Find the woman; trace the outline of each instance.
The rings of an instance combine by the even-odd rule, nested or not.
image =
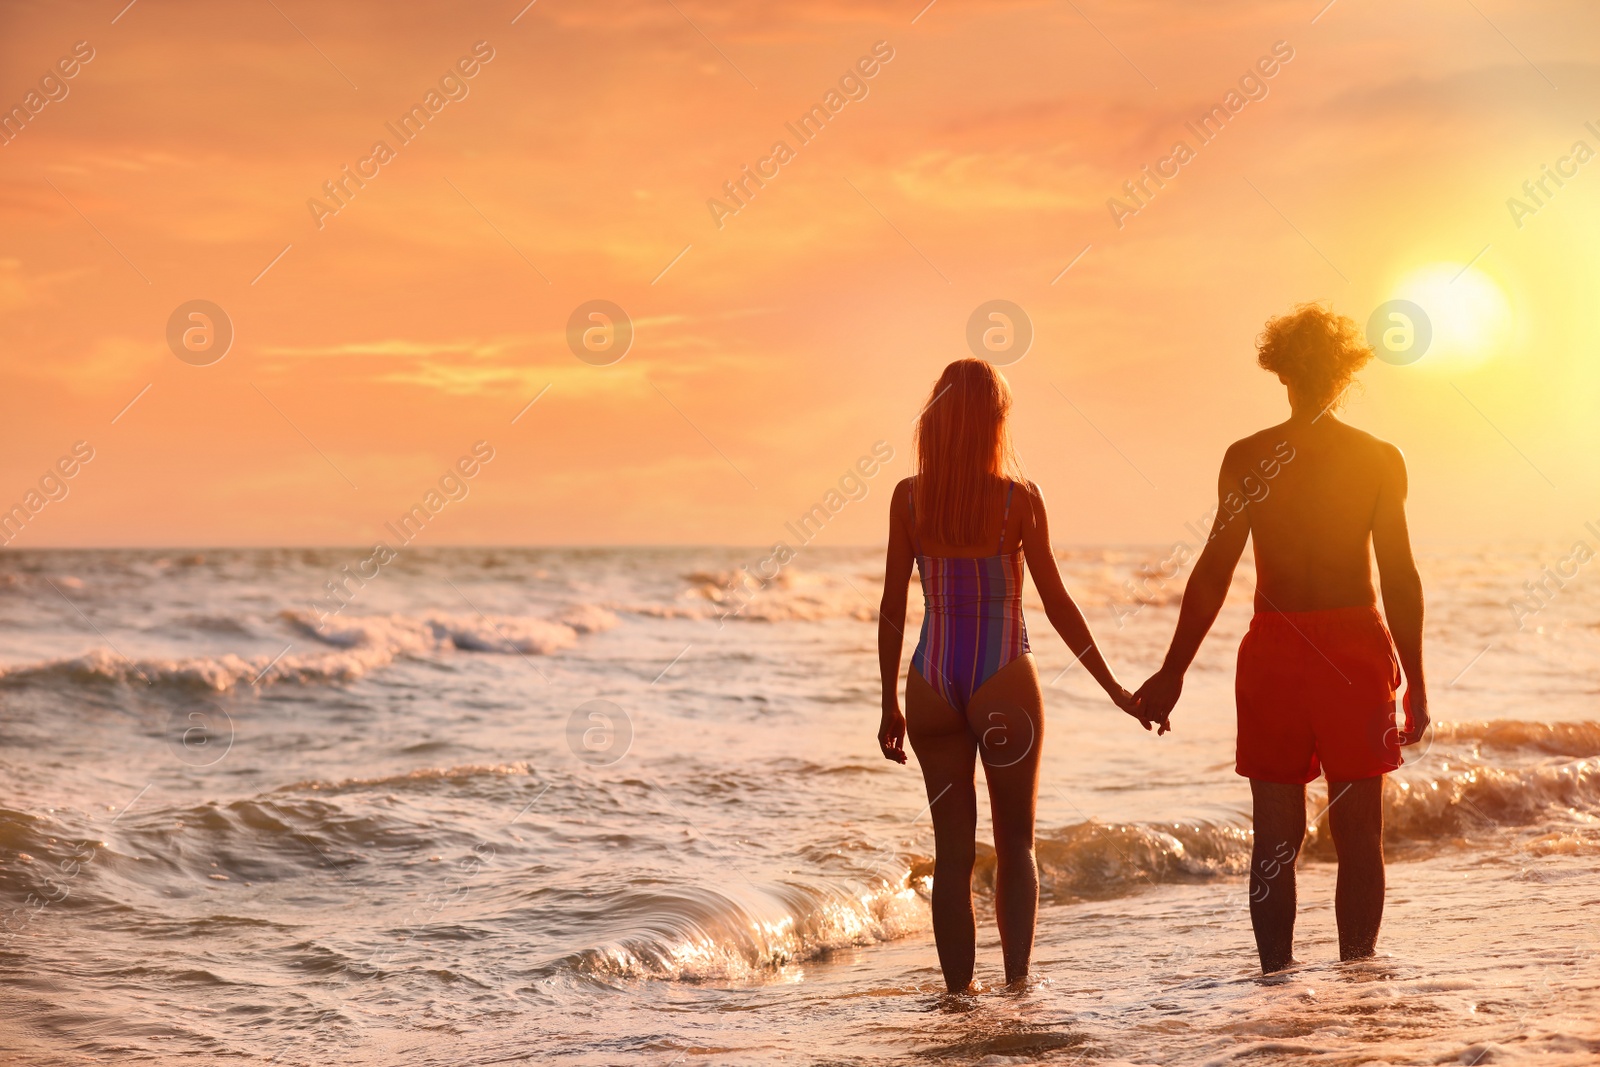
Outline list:
[[[1025,556],[1051,624],[1118,707],[1137,718],[1133,699],[1107,667],[1080,612],[1064,587],[1051,550],[1045,507],[1036,485],[1012,478],[1018,468],[1006,425],[1011,402],[1009,387],[999,371],[981,359],[962,359],[944,369],[916,425],[916,476],[901,481],[894,490],[879,631],[883,702],[879,741],[884,757],[904,764],[907,736],[921,766],[934,825],[936,854],[932,898],[934,929],[943,976],[951,993],[973,992],[975,927],[971,889],[976,825],[975,756],[981,753],[992,807],[997,861],[995,902],[1007,984],[1020,988],[1028,975],[1038,897],[1034,828],[1043,723],[1042,692],[1020,608]],[[897,682],[912,561],[917,561],[927,607],[906,683],[906,714],[900,711]]]

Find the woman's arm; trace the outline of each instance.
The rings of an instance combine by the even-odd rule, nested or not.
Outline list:
[[[909,520],[910,479],[903,479],[896,487],[891,497],[883,592],[879,610],[878,645],[882,691],[882,713],[878,735],[879,744],[885,758],[904,764],[906,760],[904,745],[906,723],[899,704],[898,678],[903,645],[908,589],[914,558]]]
[[[1100,652],[1083,614],[1069,594],[1062,579],[1050,544],[1047,512],[1038,486],[1028,482],[1024,489],[1028,507],[1022,531],[1023,550],[1029,571],[1043,602],[1047,619],[1095,680],[1122,709],[1132,714],[1133,698],[1119,683]]]
[[[1171,728],[1165,723],[1181,692],[1184,675],[1224,604],[1239,559],[1249,538],[1249,507],[1232,507],[1244,499],[1231,448],[1219,471],[1217,513],[1210,536],[1184,588],[1177,627],[1161,669],[1137,691],[1145,714],[1163,723],[1162,733]]]

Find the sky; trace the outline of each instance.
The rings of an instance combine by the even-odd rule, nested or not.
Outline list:
[[[1411,468],[1413,533],[1420,542],[1571,541],[1599,516],[1600,244],[1600,12],[1590,3],[1493,0],[1178,2],[546,0],[478,4],[112,1],[0,4],[0,108],[13,117],[0,142],[0,511],[38,497],[8,547],[368,544],[444,479],[453,499],[426,532],[432,544],[771,544],[876,448],[894,453],[823,531],[822,544],[878,544],[892,482],[909,472],[912,421],[943,365],[970,354],[968,322],[986,301],[1011,301],[1031,325],[1029,350],[996,354],[1014,388],[1018,451],[1049,502],[1058,544],[1166,543],[1209,510],[1225,445],[1287,415],[1282,385],[1254,365],[1254,340],[1268,318],[1317,299],[1364,325],[1393,298],[1421,306],[1434,336],[1419,360],[1369,365],[1342,416],[1403,448]],[[597,355],[568,322],[594,300],[626,315]],[[1215,106],[1228,121],[1207,141],[1194,128]],[[805,140],[795,127],[815,106],[828,121]],[[209,323],[186,318],[194,300],[221,310]],[[415,104],[425,124],[398,129]]]

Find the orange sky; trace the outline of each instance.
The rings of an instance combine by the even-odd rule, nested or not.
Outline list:
[[[1472,265],[1462,316],[1486,290],[1508,309],[1474,360],[1442,350],[1411,366],[1371,365],[1346,417],[1403,446],[1413,469],[1413,526],[1422,541],[1571,537],[1597,516],[1600,160],[1583,166],[1517,226],[1506,202],[1581,139],[1600,151],[1600,14],[1592,4],[1350,0],[1298,2],[1156,3],[898,2],[537,1],[491,5],[116,0],[0,7],[0,108],[18,107],[80,40],[94,53],[0,152],[0,507],[11,507],[80,439],[95,453],[11,546],[369,543],[480,439],[496,454],[425,534],[430,543],[771,543],[882,438],[899,456],[827,529],[823,544],[876,542],[889,483],[906,471],[912,417],[941,365],[964,354],[967,316],[986,299],[1014,300],[1033,318],[1034,348],[1011,367],[1020,450],[1053,506],[1059,543],[1170,541],[1206,510],[1223,447],[1285,412],[1281,386],[1253,366],[1253,338],[1265,319],[1302,300],[1327,299],[1360,321],[1428,264]],[[585,364],[566,348],[567,317],[590,299],[613,300],[635,320],[633,348],[612,366]],[[194,298],[224,307],[237,336],[220,363],[191,367],[166,347],[168,316]],[[1186,129],[1281,40],[1294,54],[1209,145]],[[882,40],[894,52],[809,145],[786,130]],[[409,144],[386,130],[480,42],[494,51]],[[1120,230],[1106,203],[1183,138],[1196,152]],[[785,139],[795,153],[747,205],[717,226],[706,202]],[[306,203],[383,139],[395,155],[320,228]]]

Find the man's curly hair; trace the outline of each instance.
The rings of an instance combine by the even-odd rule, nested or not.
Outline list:
[[[1301,304],[1287,314],[1269,321],[1257,341],[1259,366],[1279,376],[1285,383],[1293,384],[1304,398],[1322,408],[1336,407],[1357,372],[1373,357],[1373,353],[1355,322],[1318,303]]]

